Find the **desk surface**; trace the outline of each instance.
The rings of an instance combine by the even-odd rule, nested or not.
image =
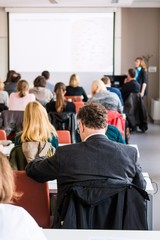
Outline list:
[[[160,238],[160,231],[131,231],[107,230],[79,230],[51,229],[43,229],[43,231],[48,240],[62,240],[66,239],[73,240],[118,240],[159,240]]]
[[[150,175],[146,172],[143,172],[143,175],[145,179],[147,184],[146,187],[146,191],[147,193],[152,195],[154,194],[154,190],[150,179],[149,176]],[[49,183],[49,187],[50,193],[56,194],[57,192],[57,180],[55,180],[47,182]]]

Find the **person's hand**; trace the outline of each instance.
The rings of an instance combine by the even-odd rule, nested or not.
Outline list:
[[[124,83],[127,83],[128,82],[128,78],[127,77],[124,79]]]
[[[3,150],[3,146],[4,145],[0,144],[0,149],[1,153]]]
[[[140,94],[142,98],[144,97],[144,93],[141,92]]]

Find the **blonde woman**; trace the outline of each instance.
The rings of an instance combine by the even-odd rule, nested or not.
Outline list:
[[[138,56],[135,60],[136,75],[136,79],[139,84],[140,84],[140,85],[141,90],[140,88],[141,97],[142,97],[146,95],[147,81],[147,68],[145,63],[143,59],[144,58],[139,57]]]
[[[84,89],[82,88],[84,87],[80,87],[79,84],[79,78],[77,74],[72,74],[70,78],[69,84],[70,85],[66,87],[66,94],[64,95],[69,96],[81,96],[83,97],[83,101],[86,102],[88,99],[87,95]]]
[[[111,92],[107,90],[105,85],[103,81],[99,80],[94,80],[92,83],[91,89],[91,93],[92,97],[89,100],[89,102],[97,102],[101,104],[108,110],[114,110],[119,112],[122,113],[123,108],[119,98],[116,94]]]
[[[17,135],[15,141],[15,145],[19,145],[22,144],[22,149],[25,156],[28,162],[39,156],[51,156],[54,152],[52,150],[58,147],[58,140],[56,131],[54,127],[50,122],[45,108],[38,102],[34,101],[27,104],[24,113],[23,128],[22,132]]]
[[[0,82],[0,105],[3,105],[3,109],[1,110],[6,109],[8,109],[8,92],[6,91],[4,91],[4,86],[5,86],[3,82],[1,80]]]
[[[19,80],[17,84],[17,92],[14,92],[10,94],[9,101],[9,110],[20,111],[24,111],[25,108],[28,103],[32,101],[35,101],[35,95],[29,93],[29,85],[27,81],[25,80]]]
[[[14,181],[13,172],[9,163],[8,159],[0,152],[0,238],[1,240],[6,239],[13,239],[20,240],[24,239],[24,235],[26,240],[46,240],[41,228],[39,227],[35,221],[27,211],[21,207],[16,206],[11,204],[12,199],[17,195],[15,192],[15,188]]]

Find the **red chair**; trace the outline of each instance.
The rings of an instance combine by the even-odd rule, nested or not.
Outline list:
[[[72,102],[82,102],[82,97],[80,96],[65,96],[66,101],[67,100],[70,100],[71,98]]]
[[[48,184],[47,182],[43,183],[40,183],[35,181],[29,177],[27,176],[25,171],[14,171],[15,184],[16,188],[16,192],[22,193],[21,197],[13,201],[14,204],[22,207],[29,212],[32,217],[33,217],[40,227],[45,228],[50,228],[50,202]]]
[[[122,115],[122,114],[119,113],[119,112],[112,110],[107,110],[108,118],[108,124],[112,125],[118,128],[121,133],[124,138],[125,136],[125,120]]]
[[[0,140],[7,140],[7,136],[5,130],[0,129]]]
[[[74,102],[76,110],[76,113],[78,113],[79,109],[84,106],[84,102],[80,101],[82,102]]]
[[[71,139],[70,132],[67,130],[57,130],[58,138],[59,143],[62,144],[71,144]]]

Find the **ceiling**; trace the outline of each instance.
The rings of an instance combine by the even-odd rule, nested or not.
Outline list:
[[[33,7],[40,8],[44,7],[48,8],[67,7],[160,7],[160,0],[0,0],[0,7],[6,7],[10,8],[14,7],[18,8],[23,7],[35,8]]]

